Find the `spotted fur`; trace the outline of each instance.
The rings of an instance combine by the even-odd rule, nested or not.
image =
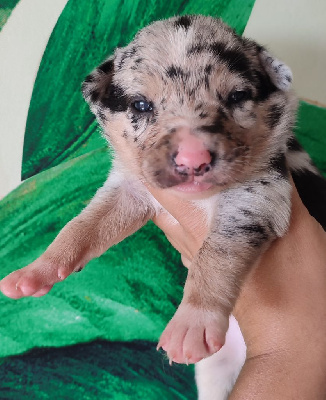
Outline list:
[[[171,361],[194,363],[216,352],[224,343],[230,316],[243,281],[254,264],[275,238],[283,236],[287,230],[291,209],[291,173],[300,192],[304,192],[310,181],[314,181],[316,197],[319,185],[325,183],[308,156],[295,139],[292,132],[297,104],[296,98],[291,89],[292,75],[290,69],[255,42],[241,37],[219,19],[194,15],[189,15],[156,22],[141,30],[127,47],[118,49],[86,78],[82,86],[83,94],[100,123],[105,137],[115,152],[114,167],[106,183],[83,212],[65,227],[44,255],[47,264],[63,266],[56,275],[63,277],[78,269],[91,259],[136,230],[154,216],[165,211],[155,198],[146,190],[149,186],[170,190],[189,181],[189,167],[175,163],[185,130],[203,146],[209,154],[210,162],[196,167],[192,172],[198,181],[209,185],[209,189],[197,196],[188,197],[195,206],[206,210],[206,222],[210,230],[201,248],[190,265],[182,302],[162,335],[159,345],[165,349]],[[326,227],[326,218],[323,206],[308,195],[302,197],[310,210],[317,206],[318,210],[313,214]],[[231,370],[229,380],[217,400],[225,398],[241,367],[243,356]],[[18,272],[8,277],[7,286],[23,287],[24,272]],[[210,398],[200,393],[218,393],[208,390],[202,391],[199,386],[199,397],[206,400]],[[33,266],[33,275],[41,270],[39,258]],[[48,285],[53,284],[53,278],[49,278]],[[326,190],[322,197],[325,205]]]

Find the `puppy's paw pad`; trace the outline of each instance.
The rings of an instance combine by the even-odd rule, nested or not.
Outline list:
[[[176,313],[162,334],[157,348],[162,347],[166,352],[169,360],[178,363],[195,363],[215,353],[223,346],[225,339],[225,335],[228,328],[228,317],[221,314],[194,307],[188,304],[181,304]]]

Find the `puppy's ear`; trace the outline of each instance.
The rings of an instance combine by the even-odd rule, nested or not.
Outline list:
[[[89,103],[90,107],[103,102],[103,100],[107,95],[107,90],[111,83],[114,72],[114,56],[112,56],[109,58],[87,76],[82,84],[82,92],[85,100]]]
[[[273,84],[279,89],[284,91],[288,91],[290,89],[293,77],[292,76],[292,72],[290,68],[285,64],[270,54],[267,50],[262,47],[259,47],[259,57],[262,65],[269,77]]]

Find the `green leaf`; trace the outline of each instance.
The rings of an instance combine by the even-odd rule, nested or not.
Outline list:
[[[326,175],[326,123],[326,108],[316,106],[303,101],[301,101],[298,113],[295,132],[298,139],[307,152],[309,153],[317,167]]]
[[[19,1],[20,0],[1,0],[0,5],[0,32],[10,16],[11,13]]]
[[[157,352],[153,343],[142,341],[136,341],[129,343],[110,343],[103,341],[57,349],[45,349],[32,351],[25,355],[4,359],[0,369],[0,399],[16,400],[45,399],[93,400],[106,399],[124,400],[131,399],[156,400],[161,398],[165,400],[193,400],[197,399],[193,373],[193,368],[175,364],[171,367],[166,359],[162,359],[162,354]]]

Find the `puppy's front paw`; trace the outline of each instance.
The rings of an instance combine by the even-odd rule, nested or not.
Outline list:
[[[225,337],[228,327],[229,318],[217,312],[209,311],[187,304],[181,303],[175,314],[165,329],[161,336],[157,349],[162,348],[166,351],[170,362],[183,363],[187,364],[191,363],[195,363],[217,352],[224,345]]]
[[[64,279],[74,270],[67,267],[60,267],[54,262],[48,260],[42,256],[34,261],[34,262],[23,268],[13,272],[0,281],[0,289],[2,293],[11,298],[16,299],[23,297],[30,296],[39,297],[44,295],[49,292],[55,283]]]

